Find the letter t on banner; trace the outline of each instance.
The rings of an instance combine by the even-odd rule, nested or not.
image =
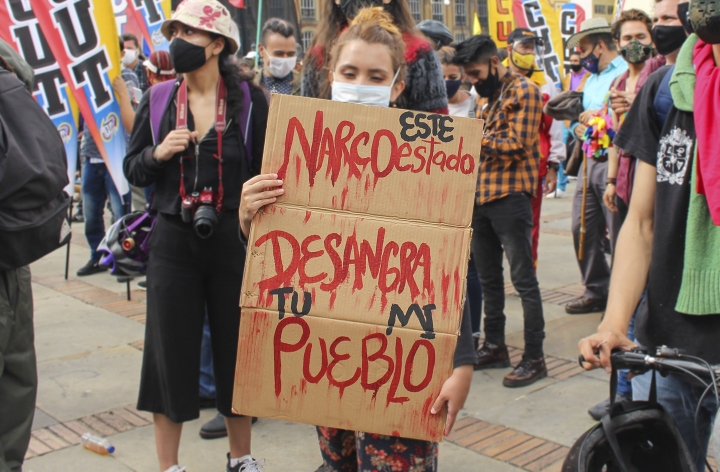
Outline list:
[[[121,122],[119,106],[112,87],[112,82],[120,73],[120,50],[112,2],[104,0],[31,0],[29,1],[63,75],[69,86],[94,140],[100,151],[120,195],[124,195],[129,192],[129,185],[123,174],[122,164],[126,153],[126,134]]]
[[[127,0],[127,12],[133,16],[137,24],[141,27],[143,36],[150,47],[152,51],[169,49],[169,43],[163,35],[161,31],[162,24],[168,17],[168,13],[170,4],[170,0]]]

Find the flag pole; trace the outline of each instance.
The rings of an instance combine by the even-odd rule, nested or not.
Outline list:
[[[262,23],[262,18],[263,0],[258,0],[258,8],[257,27],[255,49],[256,54],[255,59],[255,68],[259,67],[259,48],[261,33]]]

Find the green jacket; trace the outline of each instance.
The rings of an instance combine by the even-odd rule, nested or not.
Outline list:
[[[688,215],[684,253],[684,263],[681,288],[676,305],[677,312],[693,315],[720,314],[720,249],[720,227],[715,226],[711,218],[705,196],[697,193],[697,143],[694,150],[694,161],[691,169],[692,173],[690,187],[691,194]],[[674,105],[678,110],[692,112],[694,108],[694,93],[696,77],[692,60],[694,47],[698,39],[694,33],[687,39],[680,52],[670,84]]]
[[[296,96],[301,96],[301,84],[302,78],[301,74],[296,70],[291,71],[293,75],[292,88],[291,95]],[[262,87],[261,78],[262,78],[263,70],[262,68],[255,68],[255,75],[253,80],[256,85]]]

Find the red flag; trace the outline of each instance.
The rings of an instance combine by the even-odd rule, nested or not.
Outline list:
[[[229,3],[237,8],[245,8],[244,1],[245,0],[229,0]],[[261,1],[263,0],[259,0]]]

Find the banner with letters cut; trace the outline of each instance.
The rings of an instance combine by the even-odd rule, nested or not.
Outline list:
[[[558,88],[562,86],[561,82],[564,74],[563,62],[564,54],[564,46],[559,28],[557,14],[548,0],[513,0],[513,11],[518,27],[530,28],[539,37],[543,39],[545,51],[543,57],[538,59],[542,64],[545,73]]]
[[[285,194],[255,217],[250,234],[241,299],[241,322],[233,406],[241,414],[434,441],[441,440],[445,417],[428,413],[453,368],[453,358],[464,304],[474,196],[483,125],[477,120],[274,94],[270,109],[262,173],[277,173],[284,182]]]
[[[126,134],[120,118],[119,106],[112,87],[112,82],[120,73],[120,49],[112,3],[106,0],[29,0],[44,35],[54,56],[99,149],[120,195],[129,193],[129,185],[123,174],[122,164],[126,151]]]
[[[162,50],[169,50],[169,43],[162,33],[161,28],[163,22],[170,17],[171,11],[171,0],[123,0],[127,6],[126,12],[129,16],[133,17],[134,21],[140,28],[147,45],[149,45],[151,51]]]
[[[508,36],[515,28],[515,20],[513,17],[513,0],[487,0],[488,5],[488,16],[489,34],[496,44],[498,48],[506,48]]]
[[[565,74],[570,73],[569,51],[566,46],[568,39],[579,31],[582,23],[586,18],[584,9],[579,5],[575,3],[568,3],[563,5],[559,11],[559,18],[561,37],[562,35],[564,57],[563,61]]]
[[[33,96],[51,119],[61,135],[66,151],[69,183],[65,190],[69,195],[73,196],[75,185],[75,176],[78,153],[78,107],[61,72],[60,67],[52,52],[35,16],[27,2],[22,0],[0,0],[0,37],[14,48],[35,71],[35,89]]]

